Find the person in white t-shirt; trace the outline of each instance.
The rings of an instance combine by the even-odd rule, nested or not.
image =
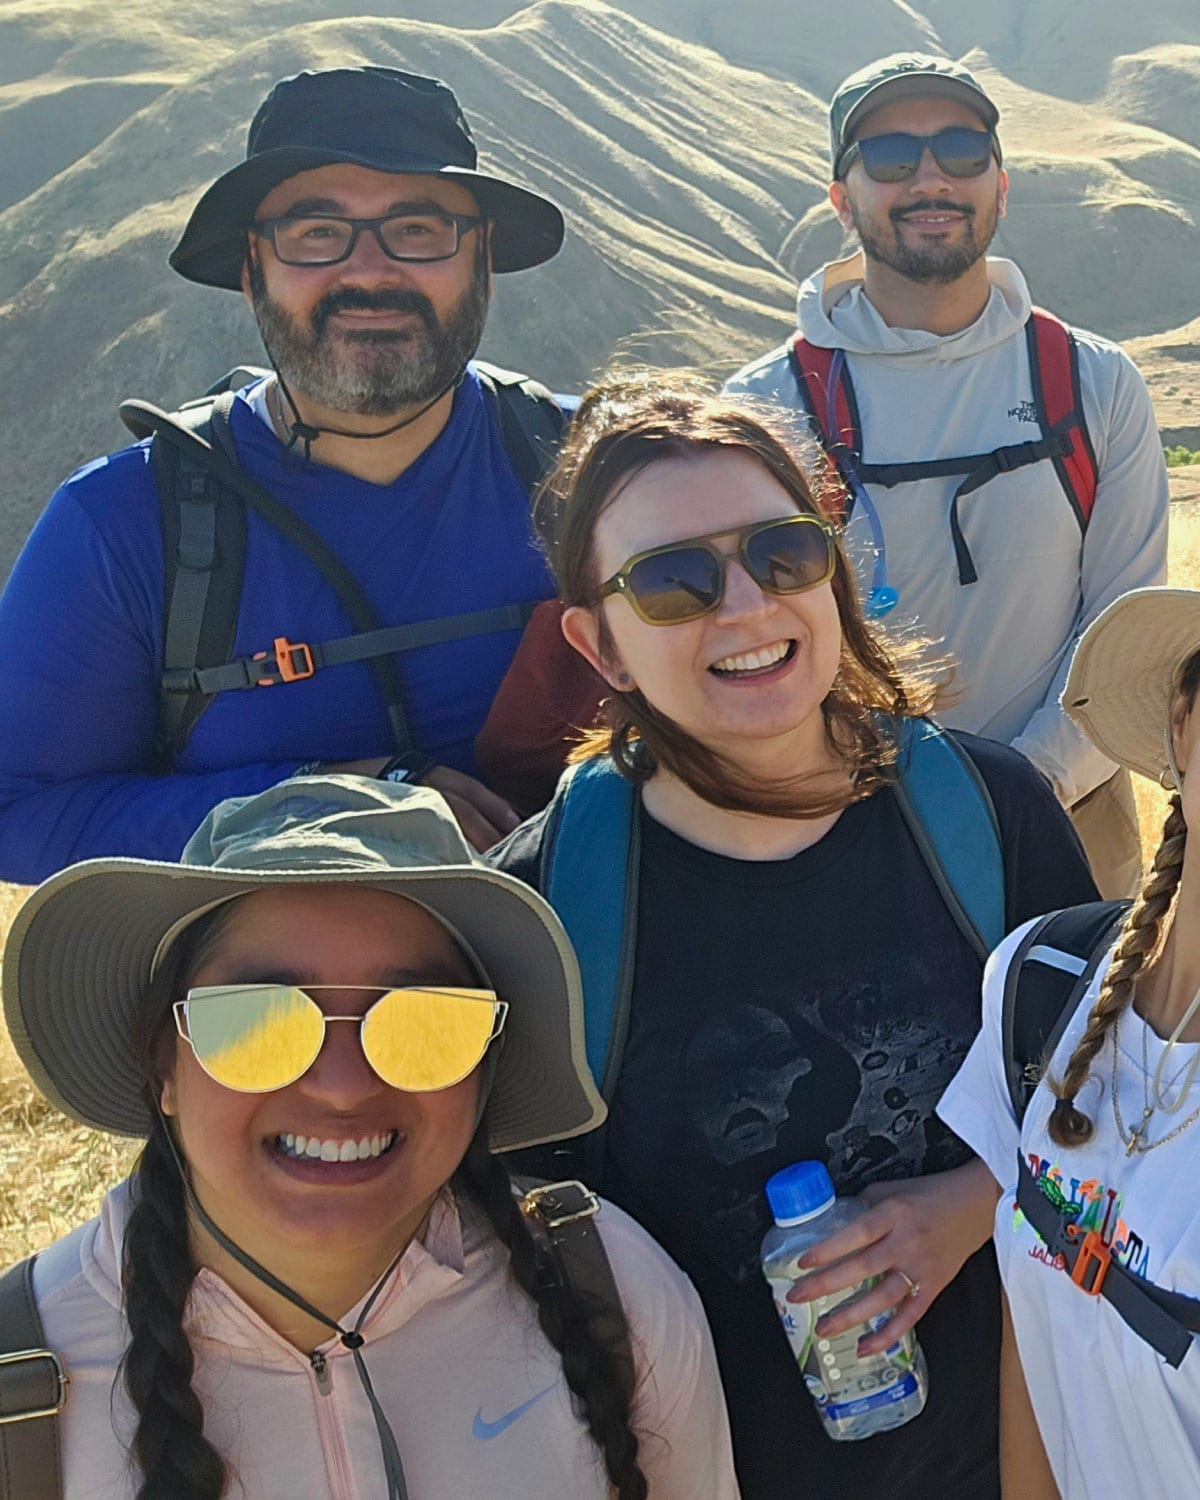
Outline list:
[[[96,859],[56,875],[30,897],[14,922],[4,956],[3,1003],[18,1052],[49,1099],[92,1128],[147,1138],[133,1177],[110,1192],[99,1217],[48,1249],[32,1266],[32,1292],[46,1340],[70,1379],[57,1429],[64,1500],[268,1500],[432,1500],[489,1495],[535,1500],[737,1500],[728,1429],[710,1337],[691,1284],[634,1222],[572,1183],[519,1197],[497,1152],[593,1129],[605,1112],[586,1067],[579,971],[566,934],[548,906],[519,881],[478,864],[437,792],[330,774],[295,779],[213,809],[176,864]],[[0,1427],[0,1497],[52,1494],[48,1416]],[[0,1362],[0,1414],[28,1407],[47,1358]]]
[[[941,1117],[987,1162],[1000,1188],[994,1236],[1016,1344],[1009,1343],[1002,1373],[1002,1459],[1005,1493],[1026,1500],[1200,1495],[1200,1355],[1191,1350],[1200,1304],[1174,1301],[1163,1293],[1200,1298],[1200,1205],[1193,1187],[1200,1169],[1200,842],[1187,836],[1200,822],[1200,592],[1151,587],[1116,600],[1084,633],[1064,689],[1063,705],[1106,756],[1173,789],[1162,839],[1141,891],[1090,981],[1020,1121],[1009,1093],[1003,1020],[1005,987],[1031,925],[1016,929],[994,953],[984,974],[983,1029],[939,1106]]]

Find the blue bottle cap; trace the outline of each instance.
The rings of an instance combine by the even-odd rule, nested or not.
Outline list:
[[[803,1161],[778,1171],[767,1180],[765,1191],[774,1220],[780,1224],[793,1223],[805,1219],[822,1210],[834,1201],[835,1189],[825,1165],[818,1161]]]

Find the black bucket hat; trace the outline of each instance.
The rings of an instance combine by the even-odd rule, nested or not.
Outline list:
[[[277,83],[257,111],[248,131],[246,160],[217,179],[198,202],[168,263],[182,276],[199,284],[240,290],[247,232],[261,199],[286,178],[327,164],[348,163],[387,173],[443,175],[466,186],[491,222],[492,269],[498,273],[522,270],[550,260],[561,246],[564,230],[562,214],[551,201],[507,181],[477,170],[477,149],[455,95],[444,82],[394,69],[374,66],[301,73]]]

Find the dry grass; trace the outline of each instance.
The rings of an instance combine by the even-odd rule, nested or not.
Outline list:
[[[63,1116],[40,1097],[14,1053],[5,1026],[0,1021],[0,1268],[33,1250],[46,1245],[95,1212],[105,1189],[126,1174],[136,1145],[86,1129]],[[25,893],[23,888],[0,884],[0,943]]]
[[[126,1173],[132,1161],[136,1146],[78,1126],[54,1110],[39,1096],[16,1057],[3,1025],[0,1021],[0,1267],[48,1243],[94,1213],[106,1188]],[[1173,506],[1170,573],[1173,582],[1200,587],[1200,502]],[[1165,807],[1165,795],[1159,788],[1138,778],[1136,787],[1145,848],[1156,847]],[[25,891],[0,884],[0,945]]]

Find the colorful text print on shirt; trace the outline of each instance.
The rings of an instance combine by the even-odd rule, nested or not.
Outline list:
[[[1029,1153],[1028,1164],[1038,1183],[1039,1188],[1060,1214],[1071,1218],[1083,1232],[1097,1231],[1117,1262],[1145,1279],[1150,1279],[1150,1252],[1148,1246],[1122,1217],[1123,1198],[1115,1189],[1107,1188],[1098,1178],[1080,1178],[1036,1153]],[[1061,1257],[1051,1255],[1041,1240],[1035,1236],[1036,1243],[1029,1250],[1030,1256],[1060,1270],[1065,1269]],[[1019,1232],[1026,1219],[1014,1200],[1012,1207],[1012,1231]]]

